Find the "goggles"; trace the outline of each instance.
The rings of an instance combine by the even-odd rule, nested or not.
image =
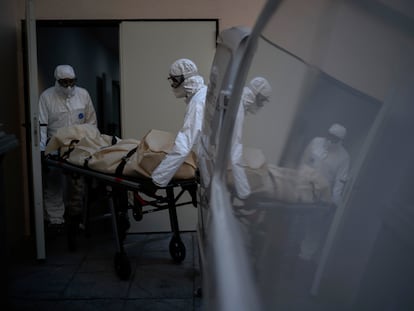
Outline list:
[[[256,95],[256,102],[258,107],[263,107],[265,103],[269,102],[269,98],[265,96],[260,93]]]
[[[166,79],[170,81],[170,84],[172,88],[178,88],[184,81],[185,80],[184,75],[175,76],[171,75]]]
[[[75,84],[77,79],[76,78],[72,79],[67,78],[65,79],[59,79],[58,81],[59,85],[61,85],[63,87],[73,87]]]
[[[342,139],[330,133],[328,133],[327,138],[327,140],[331,142],[332,143],[337,143],[342,140]]]

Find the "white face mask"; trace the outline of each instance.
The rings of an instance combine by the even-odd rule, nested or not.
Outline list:
[[[68,97],[72,97],[74,94],[75,86],[71,87],[72,86],[64,87],[60,85],[56,85],[58,92],[62,94],[63,96]]]
[[[176,98],[181,98],[186,97],[186,93],[185,89],[182,84],[180,86],[176,88],[172,88],[172,90]]]
[[[245,110],[250,113],[255,114],[258,110],[258,108],[255,101],[255,97],[253,93],[250,89],[246,88],[245,88],[243,93],[242,96],[242,103]]]
[[[333,151],[337,150],[341,144],[341,141],[337,140],[330,140],[329,138],[325,140],[325,146],[327,150],[332,152]]]

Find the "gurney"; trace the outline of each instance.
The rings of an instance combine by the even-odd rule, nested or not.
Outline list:
[[[131,273],[131,266],[123,244],[128,228],[124,218],[130,208],[135,221],[140,221],[147,214],[168,209],[172,234],[169,246],[170,255],[175,262],[181,262],[185,259],[186,253],[185,245],[181,240],[176,208],[180,206],[192,204],[195,208],[197,204],[196,194],[198,182],[195,173],[184,178],[175,177],[166,187],[159,187],[155,185],[145,172],[137,172],[127,175],[122,173],[130,171],[124,169],[130,161],[131,154],[127,154],[119,160],[118,168],[122,166],[122,170],[116,169],[112,172],[106,167],[100,171],[91,168],[85,164],[81,165],[75,164],[78,158],[70,163],[67,150],[71,150],[76,153],[76,144],[61,143],[57,148],[59,152],[55,153],[55,147],[49,147],[49,151],[44,160],[44,164],[48,167],[59,168],[65,173],[84,176],[87,187],[95,181],[106,189],[103,198],[108,199],[113,231],[115,237],[116,251],[114,258],[114,265],[117,275],[123,280],[128,279]],[[89,224],[88,209],[88,196],[86,192],[85,199],[85,210],[83,224],[87,229]],[[180,200],[186,191],[190,194],[190,199]],[[133,203],[131,204],[128,199],[128,192],[133,194]],[[100,153],[104,148],[98,146],[94,151]],[[69,229],[69,239],[73,238]],[[110,140],[116,141],[115,137]],[[74,140],[69,137],[70,142]],[[55,144],[52,140],[51,145]],[[92,149],[87,152],[91,153]]]

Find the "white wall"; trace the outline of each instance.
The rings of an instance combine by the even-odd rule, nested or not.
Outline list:
[[[98,0],[74,0],[70,2],[50,0],[36,0],[36,17],[39,19],[141,19],[185,19],[218,18],[220,21],[220,28],[223,29],[236,25],[243,25],[252,26],[254,23],[265,1],[266,0],[201,0],[197,1],[185,0],[176,1],[162,0],[153,1],[149,2],[144,0],[106,0],[102,1]],[[24,11],[24,0],[18,0],[20,5],[20,11],[23,17]]]
[[[268,27],[275,41],[280,45],[309,63],[319,65],[321,69],[341,81],[359,90],[380,100],[384,100],[389,90],[390,83],[394,77],[399,65],[398,61],[403,49],[414,44],[408,33],[400,28],[397,20],[377,13],[381,9],[375,1],[361,1],[369,4],[362,5],[357,1],[340,1],[318,0],[313,1],[311,6],[307,0],[290,0],[283,3],[277,14],[274,24]]]

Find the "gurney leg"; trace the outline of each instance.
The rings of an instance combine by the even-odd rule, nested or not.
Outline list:
[[[166,188],[168,203],[171,228],[173,232],[173,235],[170,241],[169,248],[170,254],[175,262],[181,263],[185,258],[186,254],[186,250],[185,246],[181,240],[179,232],[179,229],[176,209],[174,196],[174,192],[173,188]]]
[[[109,201],[109,205],[112,217],[112,224],[115,240],[117,251],[114,258],[114,264],[117,275],[123,280],[127,280],[131,273],[131,267],[130,262],[125,252],[122,244],[120,238],[118,228],[118,224],[117,217],[118,219],[117,211],[114,204],[114,198],[112,195]],[[106,191],[112,192],[112,187],[108,186]]]
[[[89,221],[90,219],[89,193],[91,186],[92,188],[92,179],[88,177],[85,177],[85,187],[84,204],[82,212],[82,220],[80,226],[84,231],[85,232],[85,236],[89,237],[90,235]]]

